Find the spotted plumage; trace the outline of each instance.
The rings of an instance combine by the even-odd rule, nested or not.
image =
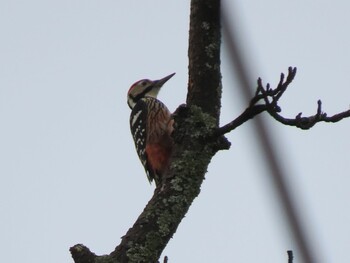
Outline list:
[[[160,80],[153,81],[145,79],[134,83],[129,90],[128,95],[128,104],[131,109],[130,122],[130,126],[137,153],[145,169],[148,178],[151,183],[154,180],[157,186],[161,184],[163,175],[168,168],[173,146],[173,141],[171,137],[171,134],[173,130],[173,122],[170,111],[168,109],[162,102],[157,99],[158,92],[164,83],[171,78],[174,74],[172,74]]]

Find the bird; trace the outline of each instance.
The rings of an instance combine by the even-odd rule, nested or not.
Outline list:
[[[131,110],[130,119],[130,129],[138,156],[146,172],[147,177],[150,183],[154,180],[157,188],[162,182],[164,175],[168,168],[173,149],[173,140],[171,136],[174,122],[172,118],[169,110],[164,103],[157,99],[157,95],[164,84],[176,74],[173,73],[158,80],[143,79],[136,82],[129,88],[127,95],[127,103]]]

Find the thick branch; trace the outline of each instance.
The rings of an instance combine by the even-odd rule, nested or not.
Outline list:
[[[187,102],[189,106],[195,105],[200,107],[203,111],[209,114],[217,120],[218,126],[221,103],[221,95],[222,89],[221,84],[220,61],[220,47],[221,43],[220,22],[220,0],[191,0],[190,28],[189,43],[189,76]]]
[[[189,55],[189,79],[187,104],[174,114],[175,128],[173,135],[175,143],[171,163],[168,172],[164,175],[163,182],[156,188],[152,198],[134,224],[122,238],[120,245],[109,255],[101,256],[96,256],[85,247],[81,245],[72,247],[71,252],[75,262],[84,263],[80,260],[84,255],[88,255],[85,262],[105,263],[120,262],[145,262],[150,263],[157,262],[162,252],[188,210],[192,202],[198,195],[209,163],[214,154],[221,148],[228,147],[228,143],[221,138],[206,142],[205,138],[215,130],[219,122],[221,87],[220,60],[220,0],[191,0]]]
[[[215,140],[204,143],[206,136],[216,127],[215,120],[209,114],[203,113],[199,107],[194,106],[190,108],[186,107],[181,107],[174,116],[176,127],[174,133],[175,147],[170,168],[167,174],[163,184],[157,187],[152,198],[134,224],[122,238],[120,245],[109,255],[101,256],[97,256],[88,249],[82,245],[77,245],[71,248],[72,255],[76,263],[123,262],[145,262],[150,263],[157,262],[163,250],[174,233],[187,212],[194,199],[198,196],[209,162],[217,150],[217,145]]]

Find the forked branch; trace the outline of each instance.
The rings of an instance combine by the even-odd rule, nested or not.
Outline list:
[[[295,78],[297,69],[295,68],[289,67],[287,77],[282,73],[280,77],[280,81],[275,89],[272,89],[268,83],[265,88],[260,77],[257,82],[257,88],[254,96],[251,100],[248,108],[238,117],[231,122],[217,129],[216,135],[223,135],[235,129],[248,120],[265,111],[267,111],[274,119],[283,124],[296,127],[302,129],[309,129],[319,122],[337,122],[345,118],[350,117],[350,109],[329,117],[328,117],[326,113],[322,111],[322,102],[319,100],[316,114],[308,117],[302,117],[302,113],[300,113],[294,118],[285,118],[280,113],[281,109],[278,103],[279,100],[287,89],[289,85]]]

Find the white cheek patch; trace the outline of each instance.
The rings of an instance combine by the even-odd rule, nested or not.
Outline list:
[[[157,98],[157,96],[159,92],[160,88],[152,88],[147,94],[147,96],[155,98]]]

